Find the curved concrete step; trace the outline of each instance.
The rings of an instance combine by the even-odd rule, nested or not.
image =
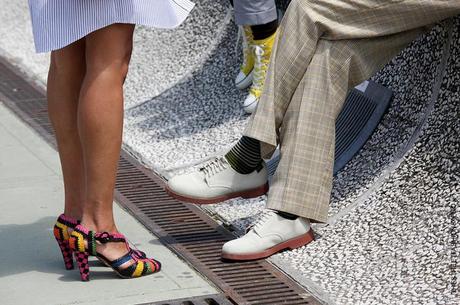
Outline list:
[[[228,26],[231,15],[228,0],[194,0],[195,6],[190,15],[183,24],[176,29],[172,30],[153,29],[140,26],[136,29],[136,34],[134,38],[134,51],[129,74],[125,88],[126,108],[132,108],[152,98],[173,87],[183,79],[201,67],[214,50],[224,31]]]
[[[128,110],[125,117],[125,145],[134,152],[150,167],[162,174],[167,175],[169,171],[179,168],[185,168],[211,157],[231,146],[233,142],[238,139],[248,117],[243,111],[241,106],[245,93],[236,89],[234,83],[234,78],[237,73],[240,60],[235,51],[237,31],[234,25],[230,22],[217,41],[217,46],[202,65],[174,86],[148,101]]]

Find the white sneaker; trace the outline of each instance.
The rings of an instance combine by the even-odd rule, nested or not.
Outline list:
[[[299,217],[294,220],[287,219],[279,215],[275,211],[267,210],[254,226],[249,228],[245,235],[237,239],[225,243],[222,249],[222,258],[232,260],[254,260],[268,257],[276,253],[285,249],[294,249],[305,245],[314,240],[314,235],[308,220]]]
[[[243,90],[247,88],[252,84],[253,80],[253,70],[252,68],[248,74],[245,74],[245,72],[241,70],[239,72],[235,80],[235,85],[238,89]]]
[[[255,94],[249,93],[243,103],[243,108],[245,111],[245,112],[250,114],[254,113],[256,109],[258,104],[259,98],[254,95]]]
[[[275,40],[276,34],[276,33],[267,38],[262,40],[253,40],[253,46],[255,58],[254,61],[253,78],[253,82],[248,95],[243,104],[243,108],[247,113],[251,113],[255,112],[258,103],[264,86],[267,73],[270,61],[270,59]]]
[[[182,201],[199,204],[209,204],[221,202],[235,197],[251,198],[260,196],[264,194],[268,191],[268,175],[265,163],[262,163],[259,169],[255,170],[249,174],[240,174],[233,169],[224,157],[220,157],[207,164],[198,171],[188,174],[181,175],[174,177],[168,181],[166,191],[175,198]]]

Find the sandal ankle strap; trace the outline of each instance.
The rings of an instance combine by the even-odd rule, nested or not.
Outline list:
[[[96,250],[97,242],[104,244],[110,242],[122,242],[126,244],[126,239],[123,234],[117,233],[101,232],[97,232],[91,231],[86,228],[80,224],[81,225],[76,226],[74,230],[71,234],[72,238],[71,247],[81,252],[87,251],[90,255],[96,256],[97,254]],[[87,247],[84,247],[84,242],[85,238],[87,242]]]

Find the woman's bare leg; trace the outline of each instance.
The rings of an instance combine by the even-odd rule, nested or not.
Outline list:
[[[80,137],[83,149],[86,183],[86,194],[83,209],[82,225],[91,230],[113,232],[117,231],[113,216],[113,195],[117,169],[122,140],[123,118],[123,85],[128,69],[132,48],[133,25],[115,24],[89,34],[86,38],[86,60],[87,70],[80,94],[78,124]],[[110,243],[105,246],[98,247],[98,251],[107,256],[107,252],[103,249],[108,247],[113,256],[108,253],[108,258],[121,256],[114,250],[119,246],[119,250],[126,252],[126,248],[118,243]]]
[[[82,215],[82,206],[85,186],[84,179],[82,150],[77,125],[77,114],[80,89],[85,75],[85,40],[80,40],[64,48],[51,53],[51,62],[48,77],[47,89],[48,109],[50,119],[55,131],[63,175],[65,194],[65,205],[64,214],[77,219],[81,219]]]

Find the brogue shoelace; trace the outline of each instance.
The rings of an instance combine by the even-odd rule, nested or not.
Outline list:
[[[210,162],[200,169],[203,173],[204,173],[205,177],[209,178],[222,171],[228,168],[228,164],[225,159],[222,156],[221,158],[217,158]]]
[[[258,218],[254,224],[250,226],[246,229],[246,233],[250,231],[252,229],[256,230],[262,227],[268,219],[268,218],[274,214],[274,212],[270,210],[266,210],[264,211],[263,211],[261,216]]]

